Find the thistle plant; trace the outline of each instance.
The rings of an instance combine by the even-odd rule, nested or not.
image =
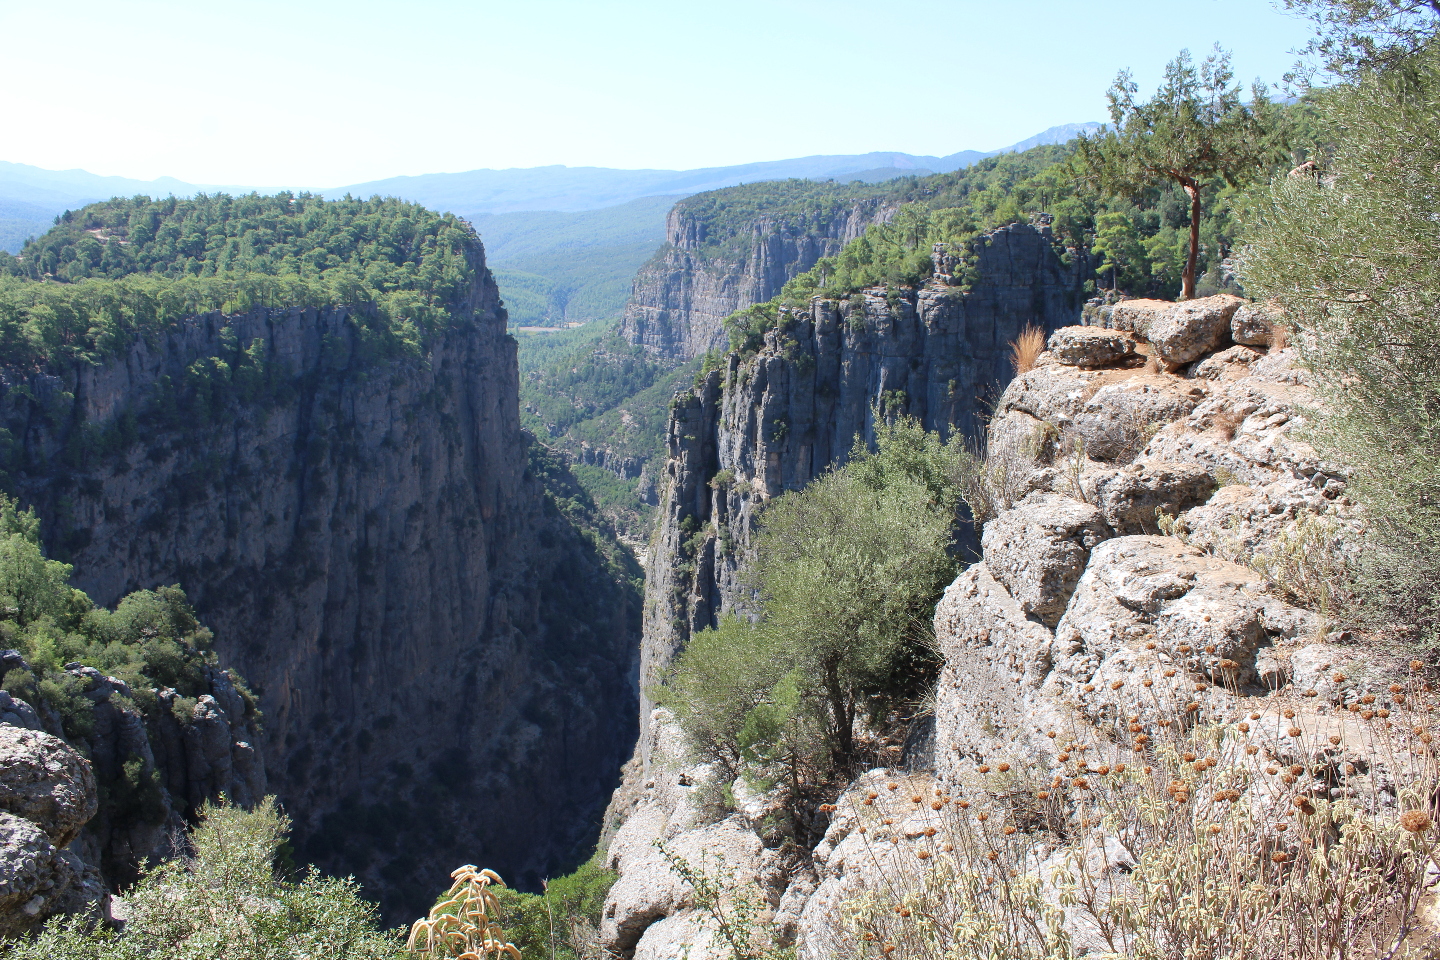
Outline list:
[[[452,872],[452,886],[426,917],[414,922],[406,948],[426,960],[482,960],[507,954],[515,960],[521,960],[520,950],[506,940],[504,932],[495,921],[500,912],[500,904],[490,886],[504,887],[502,879],[491,870],[465,865]]]

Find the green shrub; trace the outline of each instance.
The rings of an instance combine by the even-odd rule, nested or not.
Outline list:
[[[754,621],[733,614],[694,635],[653,697],[673,712],[698,758],[718,764],[720,780],[740,774],[786,792],[794,815],[807,787],[848,772],[861,757],[852,735],[857,719],[872,719],[922,698],[936,672],[930,612],[956,570],[952,554],[960,502],[959,440],[945,443],[912,420],[901,418],[878,429],[874,452],[858,444],[849,464],[767,504],[759,522],[754,559],[744,574],[760,598]]]
[[[1440,145],[1433,133],[1440,121],[1440,48],[1435,44],[1385,74],[1367,74],[1324,97],[1322,118],[1335,143],[1334,162],[1318,177],[1278,178],[1251,232],[1253,245],[1242,266],[1247,286],[1273,300],[1282,313],[1325,401],[1309,434],[1324,455],[1356,469],[1348,491],[1366,507],[1370,538],[1357,572],[1362,613],[1371,625],[1433,647],[1440,643],[1440,381],[1435,378],[1435,357],[1440,354],[1440,263],[1433,253],[1440,245]]]
[[[313,871],[295,882],[278,877],[273,864],[290,823],[270,798],[252,810],[208,804],[201,810],[199,823],[189,834],[189,853],[150,869],[126,895],[127,920],[122,936],[101,925],[89,930],[85,921],[52,920],[35,939],[13,941],[0,948],[4,960],[138,960],[145,957],[164,957],[168,960],[307,960],[324,957],[370,960],[398,960],[404,953],[401,935],[380,929],[376,908],[362,899],[355,881],[326,878]]]

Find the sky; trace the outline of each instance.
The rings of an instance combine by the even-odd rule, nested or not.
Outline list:
[[[1306,24],[1264,0],[1035,0],[1024,3],[990,0],[567,0],[343,0],[104,0],[0,0],[0,85],[6,104],[0,127],[0,160],[146,179],[166,175],[201,184],[323,188],[406,174],[549,165],[684,169],[813,155],[892,151],[937,155],[1002,147],[1057,124],[1106,119],[1104,94],[1120,68],[1131,68],[1143,94],[1156,88],[1166,63],[1183,47],[1203,56],[1217,41],[1232,52],[1238,79],[1277,82],[1309,35]]]

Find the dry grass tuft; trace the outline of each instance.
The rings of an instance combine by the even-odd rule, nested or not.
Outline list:
[[[1043,328],[1032,324],[1026,326],[1020,335],[1011,344],[1011,363],[1017,376],[1033,370],[1040,355],[1045,350],[1046,338]]]
[[[407,950],[426,960],[477,960],[507,955],[514,960],[521,960],[520,950],[506,940],[505,934],[494,920],[501,910],[490,885],[504,887],[503,881],[492,871],[467,865],[452,872],[453,883],[445,897],[432,908],[428,917],[414,922],[407,944]]]
[[[1212,416],[1212,426],[1227,440],[1232,440],[1245,420],[1245,416],[1234,410],[1224,410]]]

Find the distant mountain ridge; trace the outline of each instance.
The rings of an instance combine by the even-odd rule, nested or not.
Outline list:
[[[682,171],[553,166],[531,168],[489,169],[390,178],[324,190],[324,194],[395,195],[462,216],[535,210],[578,212],[617,205],[648,196],[687,195],[753,182],[786,179],[883,179],[886,172],[892,177],[951,172],[990,156],[1068,140],[1082,132],[1098,129],[1099,123],[1073,123],[1053,127],[1019,143],[988,152],[966,150],[943,157],[913,155],[896,152],[875,152],[857,155],[824,155]]]
[[[317,190],[326,196],[392,194],[468,218],[491,214],[537,211],[581,212],[621,205],[645,197],[680,196],[762,180],[798,178],[874,180],[955,170],[988,156],[1066,140],[1100,124],[1086,123],[1055,126],[1023,142],[989,152],[966,150],[945,157],[919,156],[896,152],[806,157],[684,171],[552,166],[404,176]],[[199,192],[251,192],[249,186],[192,184],[169,176],[148,180],[94,174],[78,169],[55,171],[20,163],[0,161],[0,249],[16,252],[28,236],[42,234],[60,212],[116,196],[189,196]]]

